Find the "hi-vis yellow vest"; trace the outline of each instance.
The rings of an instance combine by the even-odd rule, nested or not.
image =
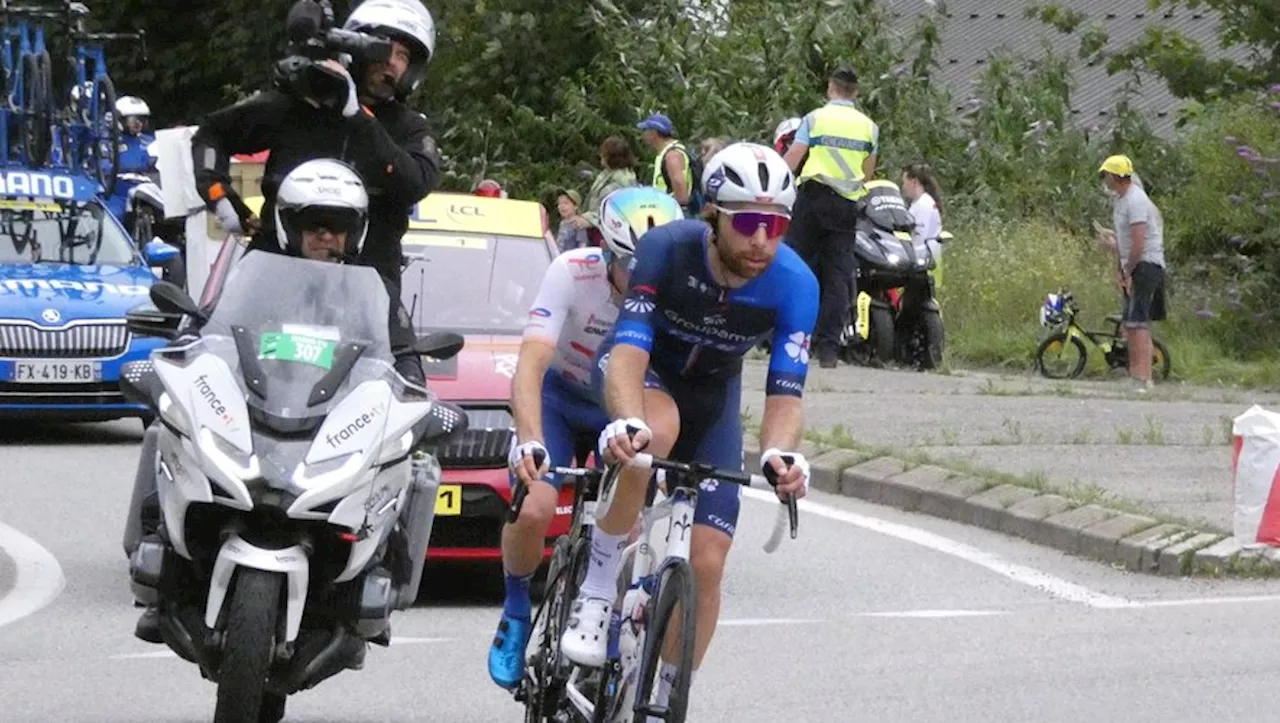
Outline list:
[[[673,149],[677,149],[684,153],[686,158],[683,173],[686,187],[692,195],[693,190],[692,183],[692,176],[689,161],[689,153],[681,142],[673,140],[658,153],[654,162],[652,186],[665,193],[672,193],[664,177],[664,160],[667,153]]]
[[[876,127],[871,119],[851,105],[830,103],[813,112],[809,138],[809,154],[799,176],[799,183],[813,180],[829,186],[848,199],[856,199],[864,195],[862,166],[865,159],[873,153]]]

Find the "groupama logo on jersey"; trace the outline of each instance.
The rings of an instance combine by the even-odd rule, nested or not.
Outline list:
[[[656,295],[656,288],[646,285],[638,285],[632,288],[633,295],[628,296],[624,302],[624,308],[634,313],[647,314],[651,312],[656,308],[656,304],[652,300],[652,296]]]
[[[789,357],[801,364],[806,366],[809,362],[809,351],[811,338],[810,335],[797,331],[789,336],[784,348]]]

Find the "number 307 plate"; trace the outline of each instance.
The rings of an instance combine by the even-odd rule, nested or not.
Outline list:
[[[62,361],[58,360],[38,361],[13,361],[12,381],[19,383],[43,384],[52,383],[93,383],[102,381],[102,370],[100,362]]]

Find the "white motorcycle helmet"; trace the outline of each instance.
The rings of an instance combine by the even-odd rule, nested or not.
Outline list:
[[[434,20],[426,7],[416,0],[364,0],[352,12],[344,24],[344,29],[380,36],[389,36],[410,46],[411,58],[407,71],[397,84],[397,95],[402,97],[414,91],[425,77],[427,67],[434,55],[436,40],[436,30]]]
[[[640,237],[651,229],[683,218],[683,211],[673,197],[652,187],[627,187],[613,191],[602,201],[599,216],[599,227],[606,249],[616,257],[624,259],[634,255]]]
[[[347,233],[343,261],[353,260],[359,255],[366,237],[368,225],[368,195],[362,179],[352,168],[337,160],[319,159],[303,163],[290,172],[281,183],[277,193],[274,216],[277,239],[281,250],[292,256],[302,256],[302,231],[323,227],[335,233]]]
[[[730,145],[713,156],[706,166],[703,176],[703,193],[708,203],[719,204],[738,202],[771,204],[783,207],[788,213],[792,210],[796,197],[796,185],[791,171],[781,156],[774,149],[759,144],[740,142]]]
[[[133,116],[147,118],[151,115],[149,107],[147,103],[138,97],[126,95],[121,97],[117,100],[115,108],[118,118],[123,119]]]

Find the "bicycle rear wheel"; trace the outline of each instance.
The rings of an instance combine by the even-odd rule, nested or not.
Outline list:
[[[84,139],[87,149],[83,149],[81,154],[87,175],[98,180],[101,185],[103,198],[110,197],[115,189],[119,164],[120,128],[115,118],[116,94],[112,80],[107,75],[93,82],[94,92],[96,96],[96,107],[89,121],[89,130]]]
[[[51,89],[52,85],[51,62],[47,51],[39,54],[29,53],[22,57],[23,70],[22,128],[22,161],[31,168],[41,168],[47,161],[51,146]]]
[[[687,712],[691,679],[693,669],[696,626],[696,591],[691,567],[683,560],[664,568],[659,579],[657,600],[646,622],[644,648],[635,709],[637,720],[645,720],[641,715],[649,715],[670,723],[684,723]],[[666,661],[679,667],[665,708],[649,703],[656,694],[664,640],[673,625],[677,626],[676,632],[679,636],[676,661]]]
[[[1159,340],[1153,338],[1153,361],[1152,366],[1153,376],[1163,381],[1168,379],[1171,371],[1171,356],[1166,346]]]

